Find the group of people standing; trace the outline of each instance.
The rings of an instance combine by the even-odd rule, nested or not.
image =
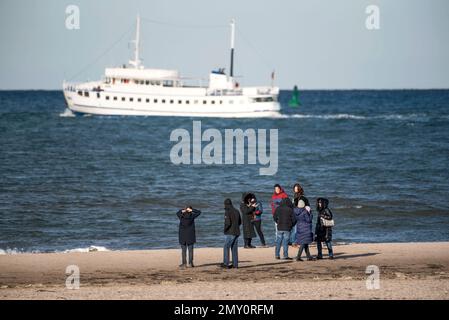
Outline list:
[[[322,241],[326,244],[330,259],[333,259],[332,238],[332,229],[334,225],[333,214],[328,207],[329,201],[323,197],[316,200],[317,217],[315,229],[315,234],[312,230],[313,226],[313,216],[309,201],[304,194],[304,190],[300,184],[295,184],[293,188],[293,203],[280,185],[276,183],[271,200],[271,211],[276,233],[275,258],[281,259],[280,251],[283,247],[283,255],[282,259],[291,260],[288,254],[289,246],[300,247],[295,260],[302,261],[302,252],[306,253],[307,260],[311,261],[323,258],[322,249]],[[253,193],[243,193],[240,205],[240,213],[233,205],[231,199],[224,199],[224,229],[225,239],[222,268],[238,268],[238,239],[240,235],[240,226],[243,225],[244,248],[249,249],[257,248],[252,244],[252,239],[256,237],[256,231],[263,247],[267,247],[262,228],[262,222],[263,206]],[[189,253],[188,265],[193,268],[193,245],[196,241],[194,221],[202,212],[191,207],[187,207],[178,211],[177,215],[180,221],[179,230],[179,240],[182,250],[182,261],[181,268],[187,267],[187,250]],[[316,258],[312,257],[308,246],[316,240],[318,253]],[[230,262],[232,256],[232,265]]]

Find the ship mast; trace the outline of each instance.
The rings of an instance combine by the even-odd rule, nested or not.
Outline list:
[[[230,24],[231,28],[231,48],[230,67],[230,76],[233,77],[234,57],[234,51],[235,33],[235,21],[236,20],[232,19]]]
[[[129,63],[131,65],[135,67],[136,69],[140,67],[141,65],[141,61],[139,56],[140,46],[140,17],[141,16],[137,15],[136,28],[136,36],[135,40],[131,41],[135,44],[134,51],[134,60],[130,60]]]

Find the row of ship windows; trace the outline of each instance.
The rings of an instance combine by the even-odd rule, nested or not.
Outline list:
[[[106,78],[105,83],[110,84],[110,83],[114,84],[119,81],[121,83],[127,84],[133,82],[134,84],[141,85],[145,85],[160,86],[162,83],[162,86],[167,87],[172,87],[176,84],[178,84],[179,83],[172,80],[165,80],[161,81],[155,80],[139,80],[135,79],[135,80],[126,79],[122,78],[123,79],[110,78]]]
[[[258,97],[260,98],[254,98],[255,102],[266,102],[273,101],[273,97],[262,97],[264,98]],[[89,92],[85,90],[84,95],[85,97],[89,97]],[[128,98],[129,102],[134,102],[134,97],[130,97]],[[146,98],[145,101],[146,103],[150,103],[152,99]],[[166,99],[160,99],[161,103],[167,103]],[[171,104],[175,103],[175,100],[171,99],[169,101],[170,105]],[[178,105],[179,104],[183,104],[183,100],[177,100]],[[194,105],[195,104],[199,104],[199,100],[193,100]],[[211,105],[212,104],[216,104],[216,100],[210,100]],[[113,100],[116,101],[118,100],[118,96],[113,96]],[[137,102],[142,102],[142,98],[136,98]],[[153,99],[153,103],[158,103],[159,99]],[[208,101],[209,100],[203,100],[202,103],[207,105]],[[106,95],[105,98],[106,100],[110,100],[110,96]],[[126,97],[121,97],[121,101],[126,101]],[[190,104],[190,100],[184,100],[186,104]],[[233,104],[235,100],[229,100],[229,104]],[[97,98],[100,98],[100,93],[96,92]],[[220,99],[217,103],[221,104],[224,102]],[[78,91],[79,96],[84,94],[80,91]],[[239,103],[243,103],[242,99]]]
[[[169,101],[168,99],[168,103],[172,104],[175,103],[175,99],[170,99]],[[146,98],[145,101],[146,103],[150,103],[152,99]],[[161,104],[162,103],[167,103],[166,99],[160,99]],[[130,97],[129,99],[128,97],[129,102],[133,102],[135,98]],[[137,102],[142,102],[143,98],[136,98]],[[179,104],[183,104],[183,100],[177,100],[178,105]],[[199,100],[193,100],[194,105],[195,104],[199,104]],[[159,99],[153,99],[153,103],[158,103]],[[214,100],[210,100],[211,105],[216,103],[216,101]],[[120,101],[126,101],[126,97],[122,97]],[[184,100],[186,104],[190,104],[190,100]],[[202,102],[203,104],[207,104],[208,100],[203,100]],[[111,100],[109,96],[105,96],[106,101],[107,100]],[[117,101],[118,99],[115,95],[112,100]],[[222,104],[224,102],[221,100],[219,100],[218,104]],[[229,103],[233,105],[233,100],[230,100]]]

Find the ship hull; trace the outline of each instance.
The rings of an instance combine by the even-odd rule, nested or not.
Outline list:
[[[88,97],[80,96],[76,92],[68,91],[64,91],[64,95],[69,109],[76,114],[105,115],[118,116],[168,116],[191,117],[208,117],[231,118],[252,118],[275,117],[280,116],[280,104],[276,101],[278,96],[272,97],[272,101],[256,102],[246,97],[237,96],[215,97],[191,97],[182,99],[178,97],[168,97],[160,96],[148,98],[141,98],[139,103],[136,98],[131,102],[129,98],[124,101],[113,101],[100,98],[96,98],[96,93],[92,94]],[[185,103],[189,100],[189,104]]]

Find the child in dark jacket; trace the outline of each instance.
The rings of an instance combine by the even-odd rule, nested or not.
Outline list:
[[[195,220],[202,212],[189,206],[187,208],[181,209],[176,213],[180,221],[179,228],[179,242],[181,246],[182,250],[182,263],[179,268],[185,268],[187,264],[186,257],[188,248],[189,254],[189,267],[194,267],[193,260],[193,246],[196,241]]]

